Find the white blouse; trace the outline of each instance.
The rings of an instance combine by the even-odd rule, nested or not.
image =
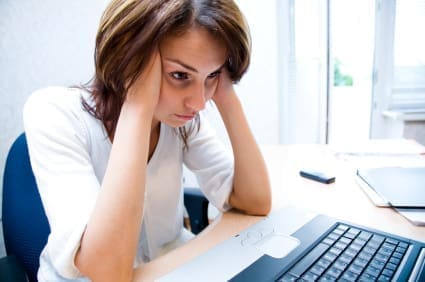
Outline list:
[[[86,281],[74,264],[75,254],[79,247],[81,238],[95,203],[107,165],[110,151],[112,145],[101,122],[85,111],[81,103],[82,98],[91,103],[89,94],[83,90],[59,87],[51,87],[34,92],[27,101],[24,108],[24,125],[29,148],[31,163],[51,229],[47,244],[43,250],[40,258],[39,281],[65,281],[70,278],[76,281]],[[188,150],[184,149],[183,142],[174,128],[161,123],[159,141],[147,167],[144,210],[141,234],[134,266],[140,265],[187,241],[191,237],[181,224],[184,212],[182,183],[183,163],[195,174],[201,189],[210,202],[221,211],[229,210],[228,198],[233,185],[233,161],[232,156],[217,138],[205,119],[201,118],[200,131],[191,121],[186,127],[195,127],[188,139]]]

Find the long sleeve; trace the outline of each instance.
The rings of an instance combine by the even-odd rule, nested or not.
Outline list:
[[[81,105],[78,90],[70,91],[62,96],[59,92],[64,88],[49,88],[42,91],[36,92],[29,98],[24,108],[24,123],[29,149],[31,163],[44,207],[48,218],[51,230],[47,246],[43,252],[41,260],[48,256],[48,261],[54,264],[54,268],[62,277],[75,278],[80,276],[78,269],[74,266],[74,256],[80,244],[80,240],[91,212],[94,206],[100,185],[93,167],[89,151],[89,141],[81,115]]]
[[[195,174],[201,189],[211,203],[221,211],[225,211],[231,208],[227,202],[233,186],[233,175],[234,169],[232,153],[226,148],[216,135],[207,120],[201,116],[199,132],[195,126],[188,141],[188,148],[184,154],[184,164]]]

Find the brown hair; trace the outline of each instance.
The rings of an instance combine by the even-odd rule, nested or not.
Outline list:
[[[250,61],[251,44],[248,26],[242,14],[236,4],[231,0],[113,0],[105,10],[101,20],[96,39],[95,54],[95,74],[91,85],[85,88],[90,91],[95,104],[91,107],[86,101],[82,101],[84,108],[95,117],[102,121],[109,136],[113,136],[122,106],[128,89],[145,67],[151,55],[162,39],[171,34],[181,34],[188,30],[191,26],[196,25],[204,28],[219,38],[227,48],[228,52],[227,68],[233,81],[238,82],[246,71]],[[183,127],[178,129],[185,143],[188,134]]]

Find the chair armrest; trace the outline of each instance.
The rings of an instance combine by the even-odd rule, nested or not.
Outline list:
[[[27,282],[29,281],[27,275],[27,274],[23,266],[19,261],[16,256],[11,255],[0,258],[0,281],[5,282]]]
[[[209,224],[208,215],[208,206],[209,202],[203,194],[199,188],[185,187],[184,190],[184,203],[187,211],[189,215],[190,224],[192,233],[197,234],[203,230]]]

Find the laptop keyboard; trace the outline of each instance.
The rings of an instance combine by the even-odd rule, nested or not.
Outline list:
[[[276,281],[383,281],[391,281],[406,252],[409,245],[405,242],[393,238],[358,229],[345,224],[339,224],[307,254]]]

